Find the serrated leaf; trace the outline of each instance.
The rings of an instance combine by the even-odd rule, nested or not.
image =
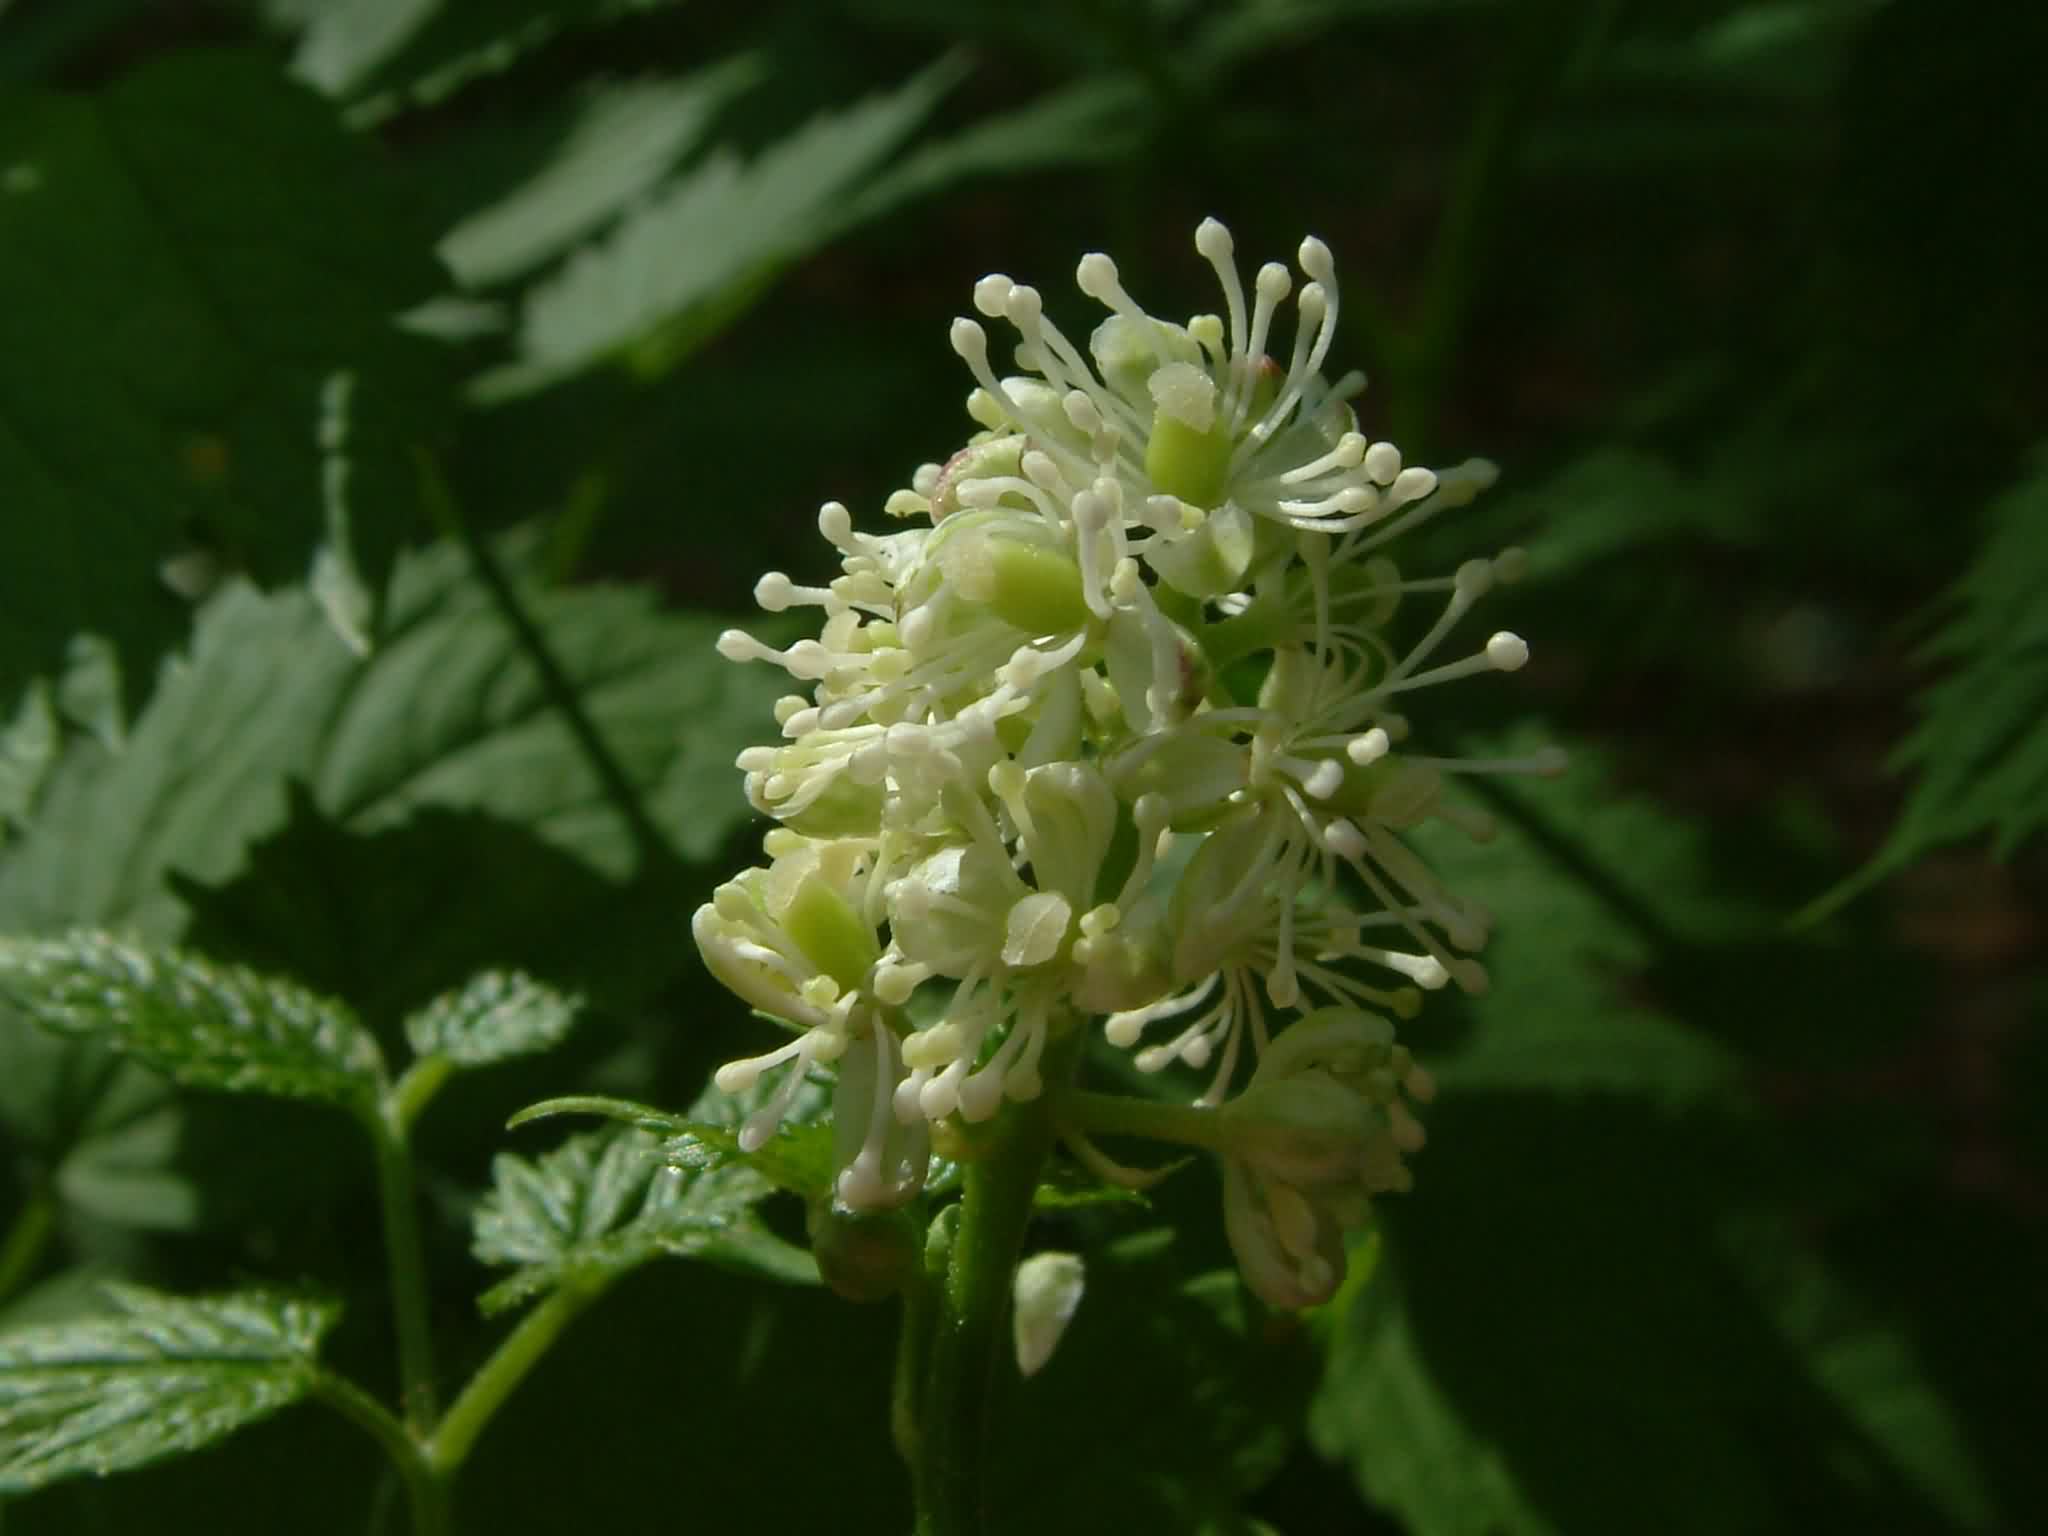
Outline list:
[[[547,1051],[567,1037],[582,1003],[519,973],[485,972],[456,993],[446,994],[406,1020],[406,1036],[417,1056],[438,1056],[466,1068],[486,1066],[519,1056]]]
[[[79,931],[59,940],[0,938],[0,994],[17,1012],[60,1034],[102,1039],[185,1084],[231,1092],[310,1098],[358,1109],[378,1090],[383,1069],[375,1043],[345,1007],[287,982],[235,967],[222,967],[180,950],[148,948],[98,932]]]
[[[80,743],[50,776],[36,820],[0,863],[0,928],[49,931],[81,922],[134,930],[154,939],[178,936],[186,909],[165,878],[173,869],[203,884],[224,881],[244,867],[249,844],[286,823],[289,780],[303,781],[319,811],[349,832],[377,833],[428,807],[484,813],[514,822],[603,875],[622,876],[635,862],[633,841],[514,636],[452,547],[437,546],[404,560],[394,580],[386,630],[375,653],[361,661],[340,644],[310,598],[231,587],[207,605],[188,661],[172,669],[118,755]],[[735,751],[762,731],[773,681],[715,661],[715,622],[662,612],[653,594],[640,589],[589,587],[527,593],[532,613],[627,774],[684,857],[703,857],[749,816],[730,765]]]
[[[10,489],[0,529],[0,707],[10,708],[28,678],[57,672],[73,634],[92,630],[114,643],[131,700],[148,691],[160,655],[183,638],[190,606],[169,584],[194,546],[267,584],[302,580],[333,533],[327,511],[330,458],[319,442],[322,394],[338,376],[355,381],[345,441],[354,560],[379,588],[416,503],[407,452],[446,397],[438,352],[396,330],[392,316],[433,293],[441,281],[378,175],[373,147],[343,131],[319,99],[282,81],[266,56],[186,50],[163,54],[100,92],[72,95],[18,94],[0,105],[7,239],[0,243],[0,285],[10,297],[0,318],[0,479]]]
[[[332,1305],[260,1292],[188,1300],[123,1285],[106,1289],[113,1315],[61,1322],[0,1334],[0,1493],[27,1492],[62,1478],[122,1471],[203,1447],[306,1396],[316,1381],[315,1351],[338,1314]]]
[[[566,35],[680,4],[682,0],[501,0],[489,6],[443,0],[267,0],[267,9],[279,24],[303,29],[292,64],[293,73],[319,88],[345,98],[364,97],[365,116],[373,120],[404,107],[436,103],[471,81],[504,72],[521,59]]]
[[[1706,893],[1701,838],[1694,828],[1647,801],[1618,795],[1598,754],[1578,748],[1564,777],[1494,799],[1506,810],[1497,835],[1483,844],[1452,833],[1416,843],[1448,887],[1483,903],[1496,917],[1493,936],[1482,956],[1493,981],[1487,995],[1463,1003],[1472,1027],[1448,1055],[1437,1052],[1434,1032],[1452,1009],[1431,1008],[1405,1032],[1449,1092],[1531,1088],[1644,1095],[1671,1104],[1697,1101],[1733,1084],[1735,1060],[1723,1045],[1655,1005],[1639,984],[1658,958],[1661,936],[1699,941],[1729,936],[1739,914]],[[1544,744],[1541,735],[1528,732],[1465,748],[1479,756],[1525,757]]]
[[[761,62],[743,55],[677,80],[647,80],[609,86],[594,94],[550,159],[531,177],[496,202],[468,214],[441,241],[437,250],[461,283],[470,288],[487,287],[530,272],[613,219],[656,184],[699,143],[718,111],[762,76]]]
[[[522,305],[516,359],[477,378],[471,391],[478,400],[499,401],[534,392],[613,360],[629,359],[644,371],[665,371],[704,338],[706,316],[724,317],[756,295],[779,270],[843,231],[858,210],[857,194],[882,160],[927,116],[958,72],[945,64],[925,71],[895,91],[816,118],[744,164],[731,152],[715,153],[653,194],[605,237],[581,249],[554,275],[529,290]]]
[[[714,1258],[787,1280],[815,1280],[816,1272],[807,1255],[774,1237],[760,1225],[752,1210],[773,1188],[764,1177],[741,1165],[687,1171],[666,1161],[659,1138],[634,1129],[612,1129],[576,1136],[535,1162],[506,1153],[493,1160],[494,1186],[479,1205],[474,1224],[474,1253],[484,1263],[520,1266],[515,1274],[490,1289],[481,1300],[486,1313],[501,1311],[563,1284],[599,1287],[645,1262],[664,1255]]]
[[[60,739],[58,718],[46,685],[37,682],[24,693],[12,720],[0,727],[0,844],[4,842],[13,827],[26,820],[32,811],[41,788],[57,757]]]
[[[807,1079],[790,1103],[775,1134],[753,1152],[743,1151],[738,1137],[745,1120],[771,1098],[780,1084],[766,1075],[743,1094],[726,1095],[710,1084],[686,1113],[673,1113],[630,1101],[598,1096],[569,1096],[536,1103],[512,1118],[513,1127],[563,1114],[599,1115],[660,1139],[664,1160],[687,1171],[714,1171],[734,1164],[749,1168],[774,1186],[810,1201],[826,1200],[831,1194],[837,1167],[829,1118],[830,1086],[818,1078]]]
[[[1917,782],[1886,845],[1874,863],[1879,874],[1896,870],[1937,846],[1990,834],[1994,854],[2006,857],[2048,825],[2048,605],[2040,597],[2048,581],[2048,450],[2044,450],[2030,477],[1993,503],[1986,542],[1954,592],[1954,617],[1926,652],[1927,659],[1951,668],[1921,699],[1922,721],[1897,751],[1892,767],[1917,773]]]

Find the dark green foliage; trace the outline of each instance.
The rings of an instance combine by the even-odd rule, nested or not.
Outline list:
[[[1995,853],[2008,857],[2048,823],[2048,600],[2048,468],[2037,455],[2028,478],[2002,495],[1990,508],[1984,545],[1952,594],[1954,613],[1924,656],[1946,674],[1922,696],[1922,721],[1897,752],[1893,766],[1916,776],[1910,796],[1878,866],[1896,870],[1932,848],[1990,832]]]
[[[438,269],[395,203],[372,147],[348,135],[316,98],[284,81],[260,54],[173,53],[106,89],[83,95],[18,95],[0,103],[0,140],[9,145],[0,281],[10,296],[0,336],[0,475],[9,505],[0,542],[0,707],[12,709],[27,679],[57,669],[73,634],[89,629],[115,641],[130,698],[147,694],[159,655],[182,638],[189,603],[162,574],[174,558],[204,569],[244,570],[270,586],[306,579],[317,549],[379,590],[408,522],[414,495],[408,455],[445,401],[432,348],[397,331],[393,316],[434,293]]]

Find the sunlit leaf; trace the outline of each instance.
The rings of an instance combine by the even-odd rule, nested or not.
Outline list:
[[[925,118],[958,73],[944,65],[926,70],[895,91],[817,118],[746,162],[724,150],[703,160],[647,198],[609,234],[573,254],[560,272],[531,288],[523,302],[515,360],[480,376],[473,389],[480,399],[499,400],[532,392],[609,361],[627,359],[653,371],[670,367],[700,339],[704,317],[744,303],[782,268],[843,231],[860,189],[891,150]]]
[[[761,77],[760,61],[742,56],[678,80],[641,81],[606,87],[593,96],[553,157],[534,175],[499,201],[470,213],[444,237],[437,249],[459,281],[470,287],[488,287],[533,269],[620,214],[664,177],[700,141],[720,108]]]
[[[486,1066],[518,1056],[548,1051],[567,1036],[581,1003],[520,973],[488,972],[478,976],[458,992],[445,994],[406,1020],[406,1036],[417,1056],[440,1056],[462,1067]]]
[[[306,1396],[315,1383],[317,1346],[338,1315],[330,1305],[258,1292],[188,1300],[123,1285],[106,1290],[112,1314],[0,1333],[0,1492],[21,1493],[67,1477],[105,1475],[201,1448]]]
[[[788,1280],[816,1279],[809,1256],[765,1231],[753,1210],[774,1188],[764,1177],[739,1164],[689,1171],[664,1159],[660,1140],[643,1132],[621,1128],[579,1135],[535,1161],[503,1153],[493,1161],[494,1187],[476,1211],[473,1250],[485,1263],[520,1267],[484,1295],[487,1313],[505,1309],[561,1285],[602,1286],[630,1269],[664,1255],[709,1258]]]
[[[139,946],[103,933],[81,930],[59,939],[0,938],[0,995],[17,1012],[60,1034],[100,1038],[188,1085],[233,1092],[316,1099],[361,1108],[380,1084],[382,1067],[376,1046],[346,1007],[287,982],[234,967],[222,967],[180,950]]]

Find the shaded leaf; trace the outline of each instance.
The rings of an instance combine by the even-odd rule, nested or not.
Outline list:
[[[1482,844],[1452,833],[1417,843],[1449,888],[1481,899],[1497,920],[1483,957],[1493,986],[1460,1009],[1470,1026],[1449,1054],[1437,1054],[1431,1032],[1448,1009],[1431,1009],[1405,1032],[1450,1093],[1509,1088],[1630,1092],[1673,1103],[1694,1101],[1728,1088],[1735,1080],[1735,1059],[1716,1040],[1672,1016],[1642,985],[1667,940],[1720,938],[1745,919],[1704,892],[1703,845],[1697,829],[1644,800],[1618,796],[1598,754],[1578,749],[1564,778],[1488,798],[1502,813],[1499,834]],[[1523,757],[1542,746],[1541,737],[1525,734],[1466,748],[1479,756]]]
[[[212,963],[180,950],[146,948],[99,932],[79,931],[59,940],[0,938],[0,996],[22,1014],[57,1033],[101,1038],[187,1085],[227,1091],[315,1099],[359,1109],[379,1088],[383,1069],[377,1047],[346,1007],[286,981]]]
[[[372,832],[351,831],[324,813],[301,784],[292,786],[288,821],[248,849],[245,866],[218,886],[174,877],[173,886],[188,911],[187,941],[210,954],[289,974],[350,1001],[377,1030],[460,988],[480,971],[512,961],[550,986],[613,1009],[639,1004],[697,962],[688,947],[672,943],[676,914],[701,897],[701,877],[674,865],[639,871],[629,880],[613,880],[523,826],[501,817],[431,806]]]
[[[1951,670],[1923,694],[1921,723],[1899,748],[1892,766],[1918,773],[1917,781],[1888,842],[1875,860],[1876,873],[1888,873],[1945,844],[1990,834],[1994,853],[2005,858],[2048,825],[2048,606],[2040,598],[2048,579],[2048,455],[2041,457],[2032,475],[1992,505],[1987,541],[1954,592],[1955,614],[1926,654]]]
[[[1892,1349],[1879,1374],[1847,1371],[1785,1278],[1824,1286],[1832,1309],[1842,1292],[1783,1226],[1774,1235],[1785,1246],[1759,1263],[1758,1193],[1785,1176],[1782,1153],[1708,1120],[1679,1123],[1647,1106],[1610,1099],[1569,1100],[1492,1094],[1437,1105],[1414,1196],[1379,1204],[1386,1239],[1381,1266],[1340,1326],[1311,1424],[1318,1448],[1351,1464],[1362,1490],[1419,1536],[1660,1531],[1794,1533],[1815,1529],[1940,1530],[1913,1459],[1940,1454],[1939,1442],[1911,1450],[1882,1424],[1887,1396],[1930,1391],[1911,1371],[1910,1352]],[[1602,1447],[1599,1477],[1586,1476],[1587,1447]]]
[[[73,1475],[101,1476],[200,1448],[307,1395],[316,1381],[316,1347],[337,1316],[331,1305],[258,1292],[185,1300],[125,1285],[107,1288],[112,1315],[42,1325],[0,1335],[0,1492],[25,1492]]]
[[[441,286],[440,276],[390,199],[370,144],[344,132],[317,98],[284,82],[262,54],[170,52],[95,95],[17,95],[0,106],[0,140],[8,144],[0,283],[11,297],[0,317],[0,479],[10,490],[0,537],[0,708],[34,675],[56,673],[74,633],[89,629],[113,642],[131,699],[148,691],[159,655],[183,638],[190,608],[169,584],[192,549],[269,584],[299,580],[342,531],[350,544],[339,551],[378,590],[412,514],[416,495],[406,454],[445,399],[438,353],[397,331],[391,317]],[[352,402],[326,453],[319,442],[323,397],[344,379]],[[346,529],[329,517],[336,457],[346,465]]]
[[[439,1056],[463,1067],[477,1067],[548,1050],[567,1036],[580,1007],[580,1000],[562,994],[520,973],[487,972],[476,977],[459,992],[444,995],[406,1021],[406,1036],[417,1056]]]

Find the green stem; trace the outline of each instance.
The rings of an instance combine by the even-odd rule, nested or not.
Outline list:
[[[55,1228],[59,1207],[55,1193],[48,1180],[38,1180],[32,1187],[22,1208],[16,1216],[0,1248],[0,1302],[10,1298],[31,1278],[42,1258]]]
[[[374,1147],[390,1288],[398,1338],[401,1398],[406,1424],[422,1439],[432,1432],[436,1415],[435,1371],[430,1320],[429,1296],[412,1161],[394,1093],[389,1093],[364,1119]]]
[[[405,1070],[391,1090],[392,1111],[402,1135],[407,1134],[420,1115],[452,1074],[455,1064],[444,1055],[432,1054],[417,1059]]]
[[[1031,1103],[1005,1105],[982,1156],[966,1163],[958,1224],[932,1325],[930,1364],[921,1404],[916,1468],[917,1536],[980,1536],[985,1530],[989,1420],[1004,1361],[1011,1358],[1007,1326],[1017,1264],[1032,1212],[1033,1196],[1054,1140],[1053,1099],[1070,1074],[1086,1031],[1078,1030],[1048,1049],[1044,1069],[1049,1091]]]
[[[895,1448],[914,1476],[919,1460],[922,1380],[933,1330],[935,1291],[940,1279],[920,1271],[902,1290],[900,1326],[891,1403],[891,1431]]]
[[[654,864],[672,857],[666,839],[647,813],[635,788],[586,709],[574,683],[562,667],[494,552],[469,524],[437,468],[423,453],[418,460],[422,490],[443,533],[459,541],[497,609],[535,668],[552,705],[562,717],[605,794],[621,816],[643,861]]]
[[[460,1468],[489,1421],[568,1325],[603,1291],[602,1283],[571,1279],[535,1306],[503,1340],[454,1401],[426,1448],[426,1457],[439,1476],[448,1480]]]
[[[347,1379],[322,1371],[315,1376],[313,1394],[369,1434],[381,1447],[404,1479],[411,1509],[413,1536],[445,1536],[451,1528],[446,1486],[426,1460],[420,1444],[388,1410]]]

